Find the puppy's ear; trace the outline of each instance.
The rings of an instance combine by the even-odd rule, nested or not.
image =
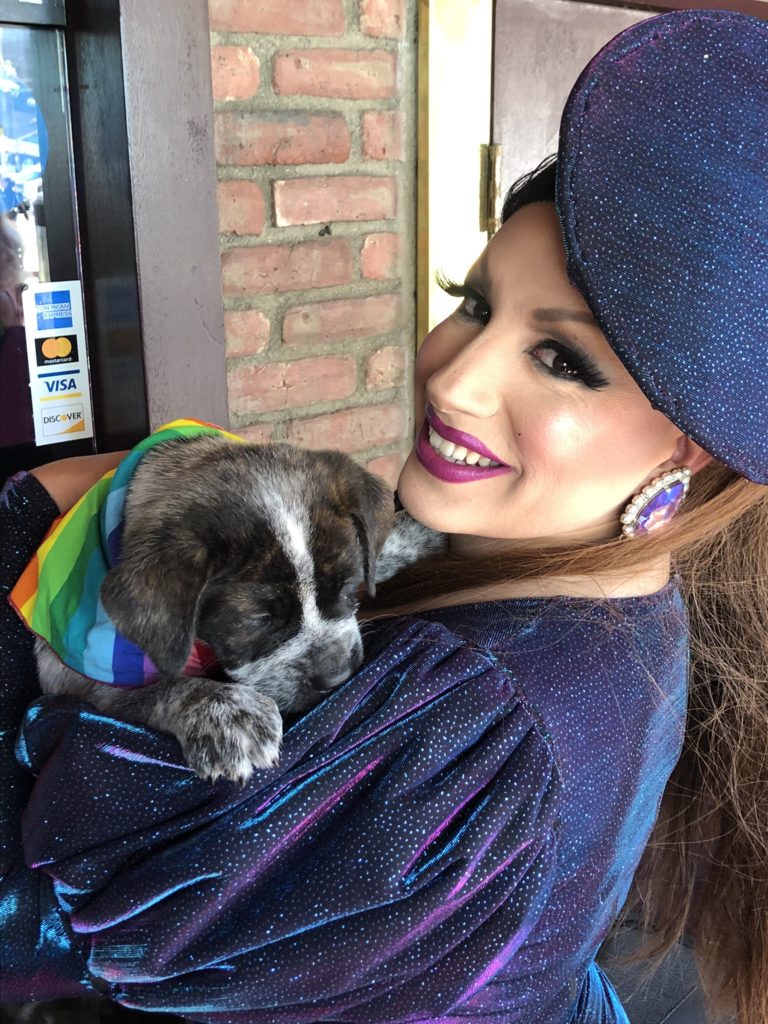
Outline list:
[[[351,482],[350,495],[350,513],[357,529],[364,556],[365,579],[369,596],[375,597],[375,570],[376,560],[386,538],[394,524],[394,497],[391,490],[382,479],[356,466],[358,471]]]
[[[109,571],[102,584],[101,597],[105,608],[120,633],[147,653],[158,668],[169,674],[180,672],[189,657],[195,635],[199,599],[205,583],[205,570],[179,564],[170,565],[165,559],[151,564],[146,560],[139,562],[128,558]]]

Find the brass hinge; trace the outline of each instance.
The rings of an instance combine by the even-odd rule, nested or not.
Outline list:
[[[502,199],[501,194],[501,158],[502,146],[497,144],[481,144],[480,200],[480,230],[486,232],[489,239],[499,229],[501,222]]]

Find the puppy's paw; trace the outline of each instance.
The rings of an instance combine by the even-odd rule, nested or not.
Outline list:
[[[240,683],[208,683],[204,691],[188,703],[175,723],[175,730],[188,764],[202,778],[212,782],[221,777],[242,784],[247,782],[255,768],[271,768],[277,763],[282,739],[282,720],[276,702],[268,697]]]

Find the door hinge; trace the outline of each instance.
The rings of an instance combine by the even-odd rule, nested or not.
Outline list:
[[[499,229],[501,222],[502,199],[501,194],[501,157],[502,147],[498,144],[481,144],[480,201],[480,215],[479,222],[480,230],[486,232],[489,239]]]

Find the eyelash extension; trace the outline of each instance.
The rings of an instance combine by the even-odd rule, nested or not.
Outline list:
[[[436,282],[441,289],[449,295],[456,298],[472,298],[481,303],[487,308],[488,306],[486,299],[478,292],[470,286],[466,284],[461,284],[450,279],[445,276],[439,269],[435,276]],[[466,313],[462,313],[460,308],[459,313],[466,319],[475,322],[484,322],[481,318],[470,316]]]
[[[577,380],[593,390],[598,390],[608,386],[610,382],[601,374],[591,359],[584,353],[576,350],[575,348],[552,339],[547,339],[537,343],[528,350],[530,354],[537,348],[547,347],[567,360],[576,372],[576,375],[560,373],[551,369],[539,360],[539,365],[549,374],[560,380]],[[485,303],[483,296],[467,285],[453,281],[438,270],[436,274],[436,282],[441,289],[453,297],[460,298],[472,297]],[[473,317],[465,317],[474,321]]]
[[[607,387],[610,382],[602,375],[589,357],[571,347],[553,339],[547,339],[532,346],[528,352],[532,352],[539,348],[548,348],[564,358],[576,372],[576,375],[560,373],[539,362],[545,371],[559,379],[577,379],[592,390],[597,390]]]
[[[465,290],[465,286],[447,277],[439,268],[435,274],[435,279],[439,288],[448,294],[457,297],[462,297]]]

